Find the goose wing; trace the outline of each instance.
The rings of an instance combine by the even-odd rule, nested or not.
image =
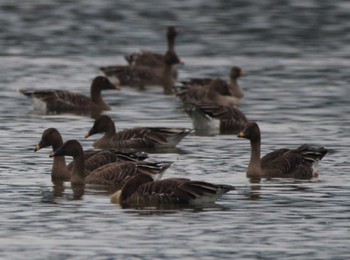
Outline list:
[[[317,171],[317,167],[319,160],[321,160],[328,151],[328,150],[322,147],[320,148],[314,148],[307,145],[303,145],[295,149],[280,149],[273,152],[263,157],[261,163],[263,170],[269,172],[270,176],[283,177],[287,177],[305,179],[312,178],[314,173]]]
[[[85,178],[85,182],[91,184],[103,185],[107,186],[111,186],[115,188],[121,188],[128,179],[133,176],[140,173],[145,173],[151,176],[155,179],[160,179],[166,169],[167,169],[171,166],[172,162],[150,162],[142,161],[140,162],[130,162],[110,163],[98,168],[92,172]]]
[[[142,86],[156,82],[161,81],[162,72],[148,67],[142,66],[133,67],[131,66],[125,66],[119,65],[121,66],[116,66],[102,67],[100,68],[103,73],[108,77],[113,76],[117,77],[119,81],[119,84],[124,85],[131,85]]]
[[[165,145],[169,142],[173,142],[170,144],[173,145],[180,140],[192,131],[190,129],[180,128],[170,128],[148,127],[139,127],[137,128],[129,129],[122,131],[118,132],[113,138],[113,143],[115,143],[117,147],[136,148],[153,148],[159,145]]]
[[[137,190],[129,197],[129,202],[133,202],[143,206],[171,204],[189,204],[197,202],[203,203],[206,202],[213,202],[218,197],[230,190],[235,189],[231,186],[227,185],[217,185],[200,181],[194,181],[184,178],[171,178],[152,182],[149,182],[139,186]]]

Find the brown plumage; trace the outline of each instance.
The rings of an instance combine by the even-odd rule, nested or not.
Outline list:
[[[227,82],[224,80],[216,78],[193,78],[187,81],[182,82],[183,86],[175,88],[176,94],[183,103],[193,103],[200,104],[207,103],[219,105],[224,106],[230,105],[239,106],[240,100],[244,95],[243,91],[239,85],[237,81],[238,78],[246,75],[242,69],[238,67],[233,67],[230,72],[230,82]]]
[[[48,114],[57,113],[64,113],[87,114],[95,115],[99,114],[104,110],[111,110],[110,106],[104,102],[101,96],[101,91],[104,90],[120,89],[119,86],[113,85],[106,77],[100,76],[96,76],[92,82],[90,90],[90,97],[81,94],[68,91],[60,90],[39,90],[19,89],[18,91],[24,95],[31,99],[34,109]]]
[[[279,149],[265,155],[264,157],[260,158],[261,136],[259,126],[254,122],[249,122],[241,133],[239,133],[238,137],[250,140],[251,146],[251,156],[247,171],[247,177],[278,178],[288,178],[309,179],[318,176],[317,169],[318,162],[327,154],[328,150],[324,147],[316,148],[311,147],[305,144],[295,149]]]
[[[84,153],[82,147],[78,141],[74,140],[67,141],[60,147],[50,154],[50,157],[63,156],[72,156],[74,161],[71,179],[71,183],[75,185],[93,184],[100,185],[107,185],[119,190],[127,179],[139,173],[146,173],[156,179],[161,178],[165,170],[171,166],[172,162],[155,162],[141,161],[119,162],[111,163],[98,168],[91,172],[86,176]]]
[[[165,60],[165,66],[161,67],[155,67],[155,68],[144,66],[129,66],[131,65],[123,66],[124,65],[108,67],[100,68],[103,72],[111,81],[121,85],[122,86],[126,86],[137,87],[144,90],[145,86],[155,85],[162,86],[164,94],[168,95],[172,94],[172,90],[175,83],[176,79],[173,74],[173,69],[174,65],[182,63],[174,51],[170,50],[166,52],[164,60]]]
[[[184,178],[172,178],[154,181],[148,174],[138,174],[127,181],[121,190],[112,195],[111,201],[114,203],[118,203],[123,207],[138,207],[161,206],[172,204],[183,205],[201,205],[215,202],[215,200],[227,192],[234,189],[234,187],[229,185],[218,185],[200,181],[194,181]]]
[[[114,123],[110,117],[106,115],[103,115],[96,119],[93,126],[86,135],[85,138],[97,133],[104,133],[103,137],[95,141],[93,145],[96,148],[106,149],[110,148],[123,149],[143,149],[166,148],[171,148],[176,146],[185,136],[189,134],[192,130],[185,128],[173,128],[151,127],[138,127],[117,132]]]
[[[165,55],[163,54],[152,52],[153,51],[142,50],[142,51],[125,55],[125,58],[129,64],[129,65],[134,66],[145,66],[155,68],[159,67],[161,68],[166,66],[165,59]],[[168,51],[175,51],[175,39],[179,31],[175,26],[168,26],[167,29],[167,33]],[[174,69],[176,70],[175,66]]]
[[[187,104],[184,111],[188,114],[192,121],[193,127],[197,132],[203,131],[207,131],[212,132],[218,130],[220,134],[236,134],[240,132],[244,127],[248,121],[245,115],[239,109],[232,106],[222,106],[207,104]]]
[[[141,153],[127,153],[119,152],[111,150],[103,150],[101,151],[84,151],[84,174],[87,174],[103,165],[108,164],[113,162],[136,161],[143,160],[147,158],[147,154]],[[64,156],[58,156],[53,158],[53,163],[51,172],[51,176],[53,181],[58,180],[66,181],[70,180],[73,168],[73,162],[67,165]],[[51,146],[53,151],[57,150],[61,146],[63,145],[63,140],[61,135],[57,129],[53,128],[47,128],[43,133],[41,139],[34,149],[35,152],[43,148]]]

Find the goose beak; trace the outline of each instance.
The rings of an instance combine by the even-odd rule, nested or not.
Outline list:
[[[118,84],[114,84],[116,90],[121,90],[121,86]]]
[[[55,152],[51,152],[49,155],[49,157],[54,157],[55,156]]]
[[[244,132],[240,132],[237,136],[237,137],[242,138],[246,137],[245,136],[245,133]]]
[[[91,136],[89,132],[85,134],[84,137],[87,138]]]
[[[242,77],[247,76],[247,72],[246,74],[242,69],[240,72],[240,76]]]
[[[37,144],[34,149],[34,152],[36,152],[41,149],[41,148],[40,144]]]

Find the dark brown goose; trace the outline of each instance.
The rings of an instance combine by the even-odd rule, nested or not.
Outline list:
[[[232,106],[222,106],[207,104],[187,104],[184,111],[188,114],[192,121],[193,127],[197,133],[203,132],[212,134],[217,132],[221,134],[238,134],[244,127],[248,121],[245,115],[239,109]]]
[[[120,89],[119,86],[113,85],[106,77],[100,76],[96,76],[92,82],[90,90],[90,97],[81,94],[68,91],[60,90],[39,90],[19,89],[18,91],[29,98],[32,102],[33,108],[38,111],[49,114],[54,113],[66,113],[89,114],[95,114],[100,113],[104,110],[111,110],[110,106],[104,102],[101,96],[101,91],[104,90]]]
[[[125,56],[125,58],[129,64],[129,65],[134,66],[145,66],[154,68],[159,67],[163,68],[166,66],[165,59],[165,55],[163,54],[157,53],[150,51],[144,50],[139,51],[141,52],[132,53]],[[167,33],[168,51],[175,51],[175,39],[179,31],[175,26],[168,26],[167,29]],[[176,70],[175,66],[174,69]]]
[[[125,181],[129,178],[140,173],[145,173],[155,179],[160,179],[162,176],[165,170],[171,166],[172,162],[151,162],[145,161],[131,162],[121,162],[111,163],[98,168],[86,175],[85,163],[84,158],[84,153],[81,145],[77,140],[68,140],[60,147],[50,154],[50,157],[63,156],[73,156],[73,168],[71,178],[70,180],[72,184],[77,185],[91,184],[111,186],[115,189],[121,188]]]
[[[239,105],[240,100],[244,95],[243,91],[239,84],[238,85],[237,79],[242,76],[246,76],[246,74],[241,68],[237,67],[233,67],[230,72],[230,82],[221,79],[215,78],[193,78],[187,81],[183,81],[181,87],[176,87],[176,95],[185,103],[211,103],[219,105],[228,105],[228,101],[231,105]]]
[[[162,67],[158,67],[154,68],[145,66],[123,66],[123,65],[104,68],[100,68],[108,78],[113,82],[122,86],[138,87],[139,89],[143,89],[147,86],[155,85],[163,87],[163,93],[167,95],[172,94],[172,90],[175,83],[176,79],[173,74],[173,67],[177,64],[183,63],[178,57],[175,52],[170,50],[166,52],[164,60],[166,66]]]
[[[86,173],[88,173],[100,167],[100,166],[114,162],[135,161],[143,160],[147,158],[147,154],[143,153],[126,153],[109,150],[104,150],[100,151],[84,151],[84,168],[86,169]],[[56,156],[53,160],[51,175],[53,181],[58,180],[66,181],[70,180],[73,168],[73,163],[66,165],[65,156]],[[61,135],[57,129],[53,128],[47,128],[43,133],[41,139],[34,149],[35,152],[43,148],[51,146],[53,151],[57,150],[61,146],[63,145],[63,140]]]
[[[320,160],[327,154],[328,150],[323,147],[315,148],[309,146],[305,144],[295,149],[279,149],[265,155],[264,157],[260,158],[261,136],[259,126],[254,122],[249,122],[241,133],[239,133],[238,137],[250,140],[251,146],[251,156],[247,171],[247,177],[276,178],[288,178],[309,179],[318,176],[317,167]]]
[[[103,115],[96,119],[93,126],[85,136],[85,138],[98,133],[104,133],[103,137],[95,141],[92,145],[96,148],[104,149],[115,148],[119,150],[122,149],[143,149],[166,148],[173,148],[187,135],[193,131],[191,129],[183,128],[172,128],[150,127],[139,127],[116,132],[115,124],[110,117],[106,115]]]
[[[184,104],[184,108],[188,103],[193,104],[212,104],[222,106],[238,106],[240,103],[240,99],[236,97],[231,95],[228,84],[224,80],[218,79],[213,79],[208,85],[204,86],[197,86],[193,85],[192,87],[188,88],[187,87],[179,89],[175,88],[176,94]]]
[[[202,205],[215,202],[221,196],[231,190],[234,190],[234,187],[229,185],[218,185],[201,181],[193,181],[189,179],[181,178],[172,178],[154,181],[148,174],[138,174],[128,180],[122,188],[122,189],[113,194],[111,200],[112,203],[118,203],[123,207],[139,207],[160,206],[169,204],[186,205]]]

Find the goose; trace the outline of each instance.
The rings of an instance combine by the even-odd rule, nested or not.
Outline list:
[[[240,102],[240,99],[236,97],[231,95],[229,88],[227,84],[224,80],[218,79],[214,79],[205,87],[199,86],[177,90],[176,94],[180,98],[185,108],[189,104],[211,104],[223,106],[239,106]]]
[[[108,150],[98,151],[84,151],[84,168],[89,172],[94,170],[100,167],[100,166],[114,162],[133,161],[145,160],[149,156],[144,153],[125,153],[116,151]],[[53,151],[57,150],[61,146],[63,145],[63,140],[61,135],[59,131],[55,128],[49,128],[42,132],[41,140],[39,142],[35,147],[34,151],[36,152],[44,148],[51,146]],[[70,180],[71,175],[73,167],[73,163],[66,165],[65,156],[58,156],[53,158],[53,161],[51,173],[51,177],[53,181],[60,180],[66,181]]]
[[[201,181],[195,181],[184,178],[171,178],[160,180],[155,180],[146,174],[139,174],[130,178],[121,189],[113,194],[111,198],[111,202],[120,204],[123,207],[139,207],[162,206],[171,204],[180,205],[189,205],[196,206],[215,202],[220,197],[227,192],[236,189],[232,186],[228,185],[218,185]]]
[[[91,114],[96,114],[100,113],[104,110],[111,110],[110,106],[104,102],[101,96],[101,90],[110,90],[115,89],[119,91],[120,87],[111,83],[106,77],[98,76],[93,79],[90,89],[90,97],[81,94],[63,90],[44,90],[22,89],[17,90],[31,100],[34,110],[42,112],[47,114],[64,113]]]
[[[244,95],[243,91],[237,81],[238,77],[246,76],[246,74],[241,68],[237,67],[232,67],[230,73],[230,82],[221,79],[215,78],[192,78],[187,81],[183,81],[181,87],[175,87],[176,94],[184,103],[189,102],[194,103],[214,103],[220,105],[227,105],[227,101],[221,96],[225,96],[229,101],[228,97],[232,98],[231,105],[239,105],[240,100]]]
[[[112,187],[119,190],[127,179],[139,173],[144,173],[149,175],[155,179],[160,179],[167,168],[168,169],[172,164],[172,162],[160,162],[138,161],[120,162],[110,163],[98,168],[87,174],[86,173],[83,148],[77,140],[68,140],[61,146],[50,154],[50,157],[65,156],[73,156],[73,167],[70,180],[73,185],[79,186],[87,184],[103,185]]]
[[[161,67],[135,66],[126,65],[114,66],[111,68],[100,68],[103,72],[110,80],[116,84],[123,86],[125,85],[133,87],[137,87],[142,90],[145,89],[145,86],[156,85],[163,87],[163,93],[167,95],[171,95],[173,93],[172,90],[175,83],[176,79],[173,74],[173,67],[177,64],[183,64],[183,63],[174,51],[170,50],[166,52],[164,58],[165,66]]]
[[[244,138],[250,140],[251,148],[251,152],[250,161],[247,170],[247,177],[268,178],[286,178],[309,179],[314,177],[318,177],[317,167],[320,160],[327,154],[328,150],[323,147],[315,148],[305,144],[295,149],[290,149],[284,148],[273,151],[260,158],[261,136],[259,127],[256,122],[248,122],[245,127],[238,135],[239,138]]]
[[[235,107],[231,106],[221,106],[210,104],[188,104],[184,109],[192,121],[193,129],[198,133],[202,131],[211,133],[218,132],[221,134],[237,134],[244,129],[245,125],[248,123],[248,119],[242,111]]]
[[[166,65],[165,60],[165,55],[163,54],[158,53],[145,50],[142,50],[139,52],[132,53],[124,56],[129,65],[134,66],[145,66],[154,68],[157,67],[163,67],[163,69]],[[179,31],[175,26],[168,26],[167,29],[167,33],[168,51],[175,51],[175,39]],[[177,72],[176,67],[174,67],[173,72],[175,76],[176,79],[177,77]]]
[[[84,137],[87,138],[98,133],[104,133],[103,137],[97,140],[93,143],[93,147],[103,149],[115,148],[119,150],[124,149],[146,149],[169,148],[173,148],[187,135],[193,131],[191,129],[183,128],[148,127],[138,127],[130,129],[126,129],[122,131],[116,132],[116,128],[114,123],[110,117],[106,115],[103,115],[96,119],[92,127]]]

